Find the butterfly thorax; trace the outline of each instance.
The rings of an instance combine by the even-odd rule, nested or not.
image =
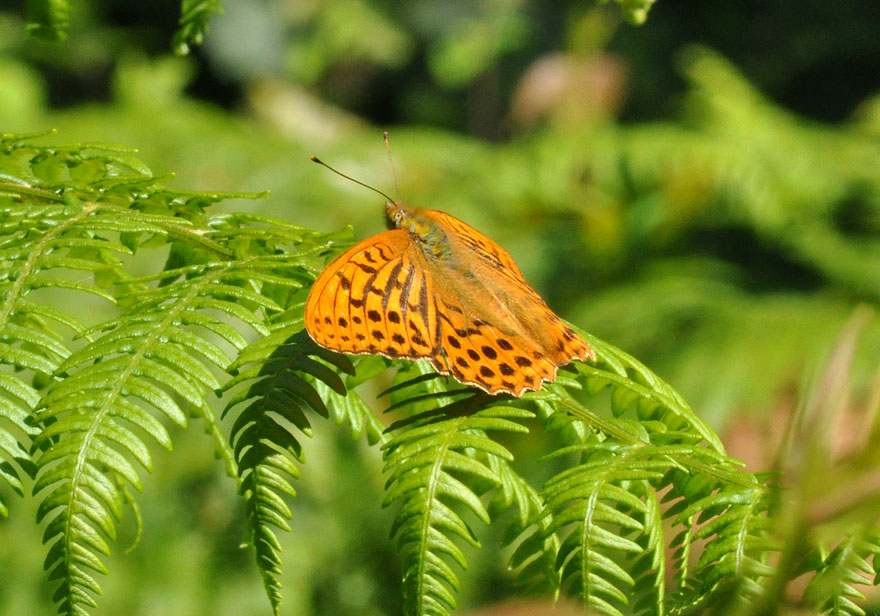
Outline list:
[[[429,216],[428,211],[416,208],[411,208],[402,203],[387,201],[386,206],[386,211],[389,219],[395,227],[408,231],[425,254],[436,259],[448,258],[451,253],[447,233]]]

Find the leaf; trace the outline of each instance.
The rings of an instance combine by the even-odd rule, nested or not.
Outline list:
[[[42,40],[54,43],[60,43],[66,40],[69,23],[70,4],[68,0],[27,0],[26,7],[27,20],[26,31],[29,35]]]
[[[387,475],[385,504],[399,503],[392,530],[404,559],[405,614],[423,616],[447,615],[455,606],[454,592],[458,587],[458,580],[449,561],[464,568],[464,555],[454,541],[455,537],[472,545],[478,545],[477,538],[458,510],[468,511],[479,520],[489,524],[490,517],[473,486],[501,488],[509,503],[515,498],[493,469],[501,468],[512,457],[508,450],[487,437],[485,430],[521,431],[519,421],[531,415],[520,409],[493,404],[494,400],[485,394],[477,393],[467,398],[436,407],[422,414],[424,420],[398,424],[395,436],[382,446]]]

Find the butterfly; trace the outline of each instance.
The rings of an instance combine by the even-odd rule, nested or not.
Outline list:
[[[556,315],[528,283],[510,255],[491,239],[460,220],[441,211],[413,208],[385,196],[386,215],[394,228],[360,241],[329,264],[318,277],[308,296],[305,311],[305,328],[312,339],[323,348],[351,354],[373,354],[393,358],[428,359],[437,371],[492,394],[508,393],[519,398],[526,390],[539,390],[543,382],[555,380],[558,367],[577,359],[596,359],[590,345]]]

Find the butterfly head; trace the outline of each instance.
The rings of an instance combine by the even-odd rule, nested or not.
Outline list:
[[[427,231],[426,228],[428,221],[422,210],[411,207],[398,201],[386,200],[385,204],[387,219],[390,228],[394,228],[403,229],[417,236],[423,237]]]
[[[449,249],[446,233],[431,216],[431,211],[410,207],[400,202],[386,200],[385,204],[388,221],[391,227],[405,230],[409,232],[413,240],[427,253],[436,258],[442,258],[448,255]]]
[[[386,199],[385,204],[386,213],[389,225],[395,228],[404,228],[404,221],[409,217],[411,217],[410,210],[408,207],[401,203]]]

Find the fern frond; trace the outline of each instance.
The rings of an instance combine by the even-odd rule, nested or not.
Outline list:
[[[25,493],[19,471],[12,461],[25,470],[33,472],[28,451],[23,442],[23,436],[34,435],[39,431],[26,422],[32,410],[39,403],[39,393],[16,376],[0,373],[0,419],[5,420],[0,422],[0,480],[10,487],[21,496]],[[8,516],[8,507],[0,493],[0,514],[4,517]]]
[[[568,593],[580,596],[585,606],[597,613],[620,616],[622,606],[627,605],[637,581],[619,564],[638,556],[648,555],[653,565],[658,543],[662,544],[662,531],[649,484],[660,479],[667,465],[662,448],[610,445],[595,443],[584,447],[564,448],[556,455],[581,449],[585,458],[582,463],[559,474],[547,482],[543,491],[547,504],[547,515],[553,516],[546,532],[562,534],[562,542],[557,561],[562,573],[561,584]]]
[[[92,605],[87,592],[98,592],[97,582],[85,573],[86,567],[103,573],[104,568],[95,552],[110,553],[101,533],[113,539],[123,500],[115,483],[103,476],[118,477],[140,490],[140,476],[132,461],[149,471],[153,466],[144,435],[170,450],[171,442],[167,430],[153,415],[154,411],[181,426],[186,424],[187,407],[197,410],[202,416],[213,416],[205,391],[220,388],[210,365],[223,370],[232,360],[217,343],[187,327],[187,315],[214,309],[227,302],[228,295],[256,300],[258,295],[229,284],[236,267],[230,263],[223,267],[206,267],[182,284],[175,283],[147,291],[121,317],[92,330],[98,337],[66,359],[56,370],[67,377],[51,385],[35,415],[45,428],[35,444],[45,450],[38,459],[40,471],[34,491],[50,490],[39,507],[39,519],[52,515],[43,540],[52,544],[45,562],[52,578],[61,580],[56,597],[64,613],[79,613],[81,604]],[[268,305],[262,299],[253,303],[261,307]],[[211,323],[204,318],[196,318],[201,323]]]
[[[127,247],[95,237],[90,217],[94,210],[78,203],[73,195],[63,194],[42,186],[44,177],[50,181],[74,172],[77,166],[75,158],[64,157],[60,162],[51,150],[30,146],[26,139],[3,134],[0,138],[0,169],[4,170],[0,187],[0,229],[3,233],[0,256],[0,363],[16,369],[15,374],[3,374],[0,380],[0,416],[7,421],[0,423],[0,477],[17,492],[21,490],[20,476],[11,460],[30,472],[31,467],[25,438],[36,434],[39,430],[25,420],[39,403],[39,384],[45,384],[71,354],[69,333],[81,334],[85,326],[76,318],[33,298],[50,294],[62,295],[81,291],[112,301],[111,294],[70,276],[70,271],[97,275],[119,263],[117,255],[132,253]],[[6,514],[6,504],[0,500],[0,513]]]
[[[574,363],[575,380],[560,372],[561,378],[523,399],[534,403],[545,429],[558,434],[567,445],[557,450],[553,456],[578,453],[582,462],[550,480],[542,493],[547,505],[513,555],[511,565],[522,568],[519,577],[559,574],[558,588],[579,596],[587,607],[604,615],[626,612],[663,614],[666,609],[666,544],[687,554],[696,538],[716,540],[710,529],[680,533],[670,542],[666,537],[660,519],[681,513],[685,505],[662,512],[659,495],[677,484],[689,504],[710,496],[716,489],[726,493],[760,491],[764,488],[753,476],[736,469],[736,463],[725,457],[719,440],[671,387],[635,360],[608,344],[587,336],[599,359],[593,364]],[[752,517],[740,515],[742,511],[713,510],[724,522],[714,522],[725,541],[739,520],[748,531],[749,548],[759,536],[766,551],[774,547],[763,533],[767,503]],[[592,397],[611,386],[608,413],[601,413],[581,403],[583,389]],[[555,542],[560,546],[554,569],[542,564],[546,548]],[[708,565],[725,545],[721,540],[701,560],[700,573],[705,573]],[[755,583],[755,575],[767,573],[756,565],[742,568],[743,577]],[[687,559],[677,561],[687,577]],[[702,510],[681,514],[696,519]],[[679,493],[674,490],[665,496],[666,501]],[[635,418],[624,416],[632,408]]]
[[[814,606],[820,614],[831,616],[864,616],[865,612],[854,600],[865,600],[865,595],[854,585],[870,585],[875,574],[877,555],[880,551],[876,540],[870,540],[870,533],[854,532],[848,536],[827,555],[816,568],[816,573],[804,592],[804,599]],[[871,566],[868,559],[873,557],[875,566]],[[876,527],[873,534],[877,535]]]
[[[399,431],[383,448],[386,471],[389,475],[385,504],[399,503],[392,530],[398,541],[405,562],[404,585],[406,615],[445,616],[455,607],[454,593],[458,586],[458,581],[450,562],[465,567],[465,556],[452,538],[457,538],[475,546],[479,545],[477,538],[457,510],[463,508],[488,525],[490,516],[471,484],[500,486],[499,478],[486,460],[493,457],[508,461],[513,457],[508,450],[487,436],[485,431],[496,430],[523,432],[527,430],[519,422],[535,415],[479,393],[445,405],[420,416],[418,421],[392,425],[390,429]]]
[[[223,416],[235,409],[237,414],[231,433],[242,493],[258,565],[268,597],[277,615],[281,601],[279,576],[282,564],[279,544],[273,529],[289,530],[287,523],[292,514],[283,499],[285,495],[292,496],[296,494],[290,480],[299,477],[297,462],[302,462],[301,446],[291,428],[311,437],[311,427],[305,412],[308,408],[326,418],[332,409],[337,423],[348,422],[355,437],[366,431],[369,443],[375,443],[382,439],[382,426],[357,394],[347,390],[343,380],[325,362],[350,375],[354,374],[354,367],[348,358],[316,346],[302,329],[301,301],[293,312],[299,314],[299,318],[270,325],[272,332],[243,351],[231,368],[252,364],[223,387],[227,391],[245,382],[249,385],[229,401]]]
[[[517,503],[531,515],[528,525],[518,518],[507,537],[520,536],[510,562],[520,583],[551,592],[560,589],[579,596],[586,606],[599,613],[618,615],[627,612],[663,614],[666,608],[666,544],[659,493],[684,476],[707,488],[705,493],[689,492],[693,502],[710,495],[714,489],[745,490],[761,487],[751,475],[736,470],[734,462],[726,458],[716,435],[701,421],[671,387],[631,357],[608,344],[587,335],[599,359],[592,365],[578,362],[560,371],[555,381],[515,402],[517,409],[533,408],[547,430],[559,433],[567,445],[552,455],[579,454],[582,462],[552,478],[538,495],[510,471],[504,456],[490,456],[483,464],[494,472],[494,486],[474,471],[467,484],[471,497],[501,487],[492,503],[496,512]],[[428,429],[428,437],[439,439],[434,430],[435,424],[454,432],[449,415],[475,417],[493,404],[431,373],[430,369],[415,362],[400,369],[390,408],[409,412],[390,428],[400,432],[391,443]],[[458,582],[446,561],[435,562],[428,551],[408,567],[404,583],[413,598],[431,596],[431,603],[409,603],[410,613],[446,613],[454,605],[451,592]],[[431,441],[410,455],[418,471],[431,466],[444,445]],[[430,519],[422,500],[408,508],[405,498],[397,525]],[[584,392],[592,397],[611,386],[609,413],[598,412],[580,402]],[[402,547],[411,559],[418,534],[401,532]],[[761,533],[760,514],[746,522],[750,542]],[[428,489],[415,473],[411,486],[414,493],[425,499]],[[441,541],[435,549],[455,560],[461,554]],[[740,512],[730,512],[718,529],[734,528]],[[418,586],[425,567],[434,575],[427,590]],[[460,538],[476,542],[468,527],[466,533],[456,526]],[[403,485],[404,471],[390,480]],[[475,450],[468,455],[473,460],[484,454]],[[743,571],[747,577],[757,571],[753,566]],[[400,468],[407,469],[408,459],[397,462]],[[635,417],[626,417],[632,408]]]
[[[762,581],[775,573],[775,569],[768,563],[771,554],[780,550],[780,545],[773,535],[770,511],[777,497],[774,488],[757,477],[742,473],[743,478],[751,477],[752,485],[732,484],[719,481],[715,478],[672,470],[665,479],[671,487],[664,500],[668,502],[678,500],[666,510],[666,515],[685,529],[674,538],[671,548],[683,556],[690,552],[694,542],[705,542],[689,578],[682,583],[683,591],[670,611],[679,612],[690,610],[695,602],[705,600],[722,587],[735,587],[737,601],[749,602],[762,592]],[[683,567],[686,563],[683,557],[679,562]]]
[[[640,421],[659,421],[664,423],[669,430],[688,432],[698,436],[717,452],[723,453],[724,449],[718,436],[694,412],[677,391],[631,356],[594,336],[578,330],[591,345],[598,357],[595,363],[577,362],[572,363],[580,376],[579,380],[590,395],[594,396],[607,387],[612,387],[611,410],[615,417],[619,417],[632,408]]]
[[[290,480],[300,477],[296,462],[302,462],[302,448],[291,427],[310,437],[312,431],[305,412],[308,408],[327,418],[329,414],[316,383],[320,383],[344,398],[347,389],[337,374],[311,356],[317,357],[350,374],[354,372],[352,364],[345,356],[330,352],[314,344],[303,330],[272,350],[266,338],[254,344],[250,352],[242,355],[253,365],[223,387],[227,391],[245,381],[249,385],[230,400],[223,415],[236,408],[237,415],[231,430],[231,439],[238,468],[240,487],[244,500],[258,567],[274,612],[278,615],[281,601],[279,574],[281,570],[280,546],[273,528],[287,530],[291,513],[283,498],[296,495]]]
[[[632,603],[634,612],[638,614],[649,614],[653,616],[663,616],[666,611],[666,538],[662,523],[662,514],[659,495],[649,481],[643,481],[633,487],[634,491],[643,501],[646,507],[641,520],[646,530],[634,539],[643,548],[643,552],[632,562],[631,569],[634,576],[633,598]]]
[[[174,52],[180,55],[186,55],[189,51],[189,46],[193,44],[200,45],[208,28],[208,23],[213,16],[224,13],[220,0],[182,0],[178,31],[174,34],[173,46]]]
[[[45,566],[59,586],[54,596],[60,613],[81,614],[95,604],[94,595],[101,592],[93,573],[106,571],[100,557],[108,553],[131,486],[140,490],[140,468],[149,470],[153,463],[148,442],[171,448],[166,422],[184,425],[190,411],[202,416],[227,467],[235,473],[234,455],[220,432],[207,395],[221,386],[217,374],[229,371],[234,352],[247,346],[243,328],[269,334],[275,316],[285,314],[292,296],[314,277],[315,254],[327,247],[326,238],[291,224],[245,214],[207,215],[203,208],[232,194],[174,191],[161,186],[148,168],[122,150],[91,152],[84,146],[36,146],[23,138],[1,135],[0,227],[5,231],[0,251],[6,274],[0,282],[0,362],[25,371],[0,379],[0,410],[9,421],[0,427],[0,456],[16,458],[25,447],[12,433],[33,434],[37,469],[34,493],[43,493],[37,518],[48,520],[43,541],[49,545]],[[106,300],[108,309],[125,308],[119,315],[90,327],[61,309],[33,300],[37,293],[90,293]],[[164,271],[138,278],[129,275],[124,257],[160,244],[172,244],[169,262]],[[3,477],[14,489],[20,485],[13,466],[0,460]],[[41,399],[24,379],[28,373],[45,392]],[[33,421],[24,419],[32,411]]]

